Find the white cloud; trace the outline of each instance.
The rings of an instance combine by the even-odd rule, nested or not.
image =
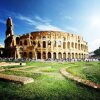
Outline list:
[[[45,23],[51,22],[51,20],[46,18],[44,19],[40,18],[42,17],[36,16],[35,17],[36,20],[41,22],[42,24],[42,22]]]
[[[5,24],[6,22],[4,20],[0,19],[0,23],[1,23]]]
[[[100,46],[100,38],[94,40],[90,43],[89,44],[89,48],[90,46],[89,51],[93,51],[99,48]]]
[[[15,18],[18,18],[19,19],[27,22],[27,24],[34,25],[36,24],[36,22],[30,18],[25,16],[19,15]]]
[[[50,21],[51,20],[42,19],[41,17],[37,16],[35,16],[35,19],[30,18],[25,16],[20,15],[15,18],[17,18],[26,22],[27,22],[27,24],[35,26],[34,29],[35,27],[35,29],[40,31],[41,30],[46,30],[51,31],[49,30],[54,31],[64,31],[62,29],[56,26],[51,24]]]
[[[54,31],[65,31],[57,27],[50,24],[43,24],[45,25],[41,24],[39,25],[37,25],[36,28],[37,30],[41,30]]]

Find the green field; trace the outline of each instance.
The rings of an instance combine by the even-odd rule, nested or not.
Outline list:
[[[65,69],[67,70],[74,75],[77,76],[87,79],[91,80],[97,83],[100,83],[100,62],[81,62],[71,63],[65,62],[67,63],[49,62],[27,62],[27,66],[29,66],[29,68],[19,70],[19,71],[10,70],[11,67],[7,66],[3,68],[6,69],[4,73],[3,71],[2,73],[11,74],[17,75],[30,77],[34,78],[34,82],[26,85],[22,85],[15,83],[10,82],[0,81],[0,98],[2,98],[2,100],[100,100],[100,91],[91,88],[78,83],[70,80],[62,76],[59,71],[59,70],[64,67],[69,69]],[[19,67],[21,66],[12,66],[15,68]],[[23,66],[21,67],[26,67],[24,66]],[[92,77],[89,77],[90,76]]]
[[[81,62],[83,63],[75,63],[75,65],[71,65],[68,69],[67,67],[67,71],[76,76],[78,76],[82,78],[90,80],[96,83],[100,84],[100,62],[86,62],[88,63],[84,62],[85,63]]]

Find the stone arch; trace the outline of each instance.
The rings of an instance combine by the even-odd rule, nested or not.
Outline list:
[[[58,58],[61,59],[62,59],[62,55],[60,51],[58,54]]]
[[[23,58],[27,58],[27,52],[24,52],[23,54]]]
[[[29,52],[29,57],[31,60],[33,56],[32,52]]]
[[[80,44],[78,44],[78,50],[80,50]]]
[[[20,41],[20,45],[22,45],[22,41]]]
[[[83,45],[81,43],[81,51],[83,49]]]
[[[66,53],[64,51],[63,55],[63,59],[66,59]]]
[[[77,43],[75,43],[75,47],[77,50]]]
[[[66,42],[63,42],[63,49],[67,48],[66,47]]]
[[[66,39],[67,38],[63,37],[63,41],[66,41]]]
[[[33,45],[36,45],[36,43],[37,42],[33,41]]]
[[[67,42],[67,48],[70,49],[70,42]]]
[[[41,47],[39,40],[38,42],[38,47]]]
[[[81,55],[81,58],[83,58],[83,52]]]
[[[27,45],[27,40],[24,40],[24,45]]]
[[[53,56],[53,58],[56,59],[56,53],[54,51]]]
[[[72,59],[74,59],[74,53],[72,53]]]
[[[39,52],[37,52],[37,59],[41,59],[41,53]]]
[[[79,54],[75,53],[75,57],[77,60],[78,56],[78,55]]]
[[[79,59],[81,59],[81,54],[79,52]]]
[[[43,59],[46,59],[46,53],[44,51],[43,53],[42,56],[43,54]]]
[[[69,52],[68,54],[68,58],[71,58],[71,54]]]
[[[49,45],[51,45],[51,41],[49,39],[48,44]]]
[[[72,41],[71,46],[73,49],[74,47],[74,43]]]
[[[43,41],[43,48],[46,48],[46,41]]]
[[[51,54],[52,53],[48,52],[48,58],[51,58]]]
[[[44,36],[41,38],[44,40],[46,40],[46,37]]]
[[[58,43],[58,47],[61,47],[62,43],[59,39]]]

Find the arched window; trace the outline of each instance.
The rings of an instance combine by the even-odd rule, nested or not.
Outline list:
[[[72,53],[72,57],[74,60],[74,53]]]
[[[53,56],[53,58],[56,59],[56,53],[54,51]]]
[[[63,42],[63,49],[67,48],[66,47],[66,42]]]
[[[80,51],[80,44],[78,44],[78,48]]]
[[[27,58],[27,53],[25,51],[23,54],[23,58]]]
[[[74,48],[74,43],[72,41],[71,47]]]
[[[43,52],[43,59],[46,59],[46,54],[47,53]]]
[[[76,52],[75,57],[76,58],[78,58],[78,54]]]
[[[61,41],[58,41],[58,47],[61,47]]]
[[[63,59],[66,59],[66,53],[63,53]]]
[[[66,39],[67,38],[63,37],[63,41],[66,41]]]
[[[67,43],[67,47],[69,50],[70,46],[70,42]]]
[[[41,53],[39,52],[37,52],[37,59],[41,59]]]
[[[58,58],[61,59],[62,59],[62,55],[60,51],[58,54]]]
[[[22,41],[20,41],[20,45],[22,45]]]
[[[51,58],[51,54],[52,53],[48,52],[48,58]]]
[[[44,35],[42,39],[45,40],[46,40],[46,37]]]
[[[41,47],[39,40],[38,42],[38,47]]]
[[[83,45],[81,43],[81,51],[83,49]]]
[[[24,45],[27,45],[27,40],[25,40],[24,43]]]
[[[79,60],[81,58],[81,54],[79,52]]]
[[[29,52],[29,58],[33,59],[32,58],[32,52]]]
[[[37,42],[33,41],[33,45],[36,45],[36,43]]]
[[[43,41],[43,48],[46,48],[46,43],[47,42]]]
[[[75,43],[75,47],[77,50],[77,43]]]
[[[71,58],[71,54],[69,52],[68,54],[68,58]]]
[[[49,39],[48,44],[49,45],[51,45],[51,41]]]

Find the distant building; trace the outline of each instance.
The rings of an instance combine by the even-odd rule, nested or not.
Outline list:
[[[94,52],[94,51],[90,52],[89,51],[88,57],[91,58],[95,55]]]
[[[43,31],[33,32],[21,35],[22,36],[14,36],[13,26],[12,19],[10,17],[7,19],[6,28],[7,26],[6,34],[5,45],[5,49],[4,51],[5,57],[10,58],[10,57],[17,58],[21,58],[42,59],[49,59],[47,58],[56,59],[64,59],[71,58],[75,59],[75,58],[79,59],[82,58],[86,58],[88,55],[88,46],[87,42],[83,40],[83,38],[78,35],[76,35],[64,32],[54,31]]]

